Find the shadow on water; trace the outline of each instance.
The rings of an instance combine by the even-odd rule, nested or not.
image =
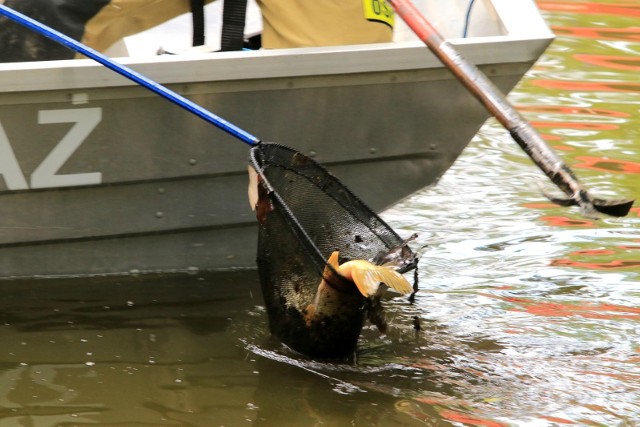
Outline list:
[[[229,327],[253,305],[261,302],[255,272],[213,275],[104,278],[27,281],[8,281],[0,283],[0,368],[0,413],[1,425],[30,425],[47,426],[70,425],[208,425],[219,416],[221,424],[240,420],[257,381],[250,367],[244,361],[245,354],[234,337],[228,334]],[[206,417],[215,408],[216,418]],[[231,415],[216,410],[224,407]],[[245,395],[234,401],[233,395]]]

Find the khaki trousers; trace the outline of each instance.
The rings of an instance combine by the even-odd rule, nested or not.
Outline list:
[[[364,16],[363,0],[257,0],[263,16],[263,30],[262,39],[264,48],[282,48],[355,44],[391,42],[393,33],[392,28],[386,24],[375,21],[368,21]]]
[[[392,28],[384,23],[366,20],[364,16],[363,0],[258,0],[263,16],[263,48],[282,48],[389,42],[392,38]],[[122,38],[150,28],[179,15],[190,12],[189,0],[112,0],[87,22],[82,42],[102,52]]]
[[[99,51],[104,51],[123,38],[151,28],[175,17],[191,11],[189,0],[112,0],[91,19],[87,22],[82,42]],[[207,4],[214,0],[206,0]]]

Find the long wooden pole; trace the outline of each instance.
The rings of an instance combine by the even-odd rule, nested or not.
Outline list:
[[[410,0],[388,0],[397,13],[426,45],[441,61],[510,133],[512,137],[540,169],[567,195],[568,199],[550,199],[561,205],[578,205],[585,216],[596,217],[598,212],[614,216],[626,216],[633,204],[633,200],[617,200],[609,201],[592,197],[579,182],[576,176],[546,143],[532,125],[522,117],[495,85],[474,65],[463,57],[435,28],[420,12]]]

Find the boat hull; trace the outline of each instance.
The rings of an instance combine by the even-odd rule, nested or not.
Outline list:
[[[255,268],[257,229],[246,195],[248,147],[204,121],[87,60],[40,63],[0,64],[0,158],[0,259],[0,277],[62,276]],[[451,165],[488,117],[482,107],[424,47],[416,43],[215,54],[196,58],[161,57],[140,61],[124,59],[131,67],[181,93],[208,109],[269,142],[278,142],[308,154],[327,167],[374,210],[381,211],[422,188],[434,184]],[[547,32],[532,39],[484,38],[460,43],[459,48],[477,63],[505,93],[512,89],[552,40]]]

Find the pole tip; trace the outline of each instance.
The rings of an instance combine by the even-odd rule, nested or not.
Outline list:
[[[623,217],[627,215],[634,204],[634,200],[630,199],[610,200],[596,199],[593,200],[593,205],[595,209],[599,212],[610,216],[619,217]]]

